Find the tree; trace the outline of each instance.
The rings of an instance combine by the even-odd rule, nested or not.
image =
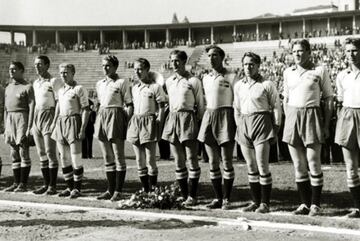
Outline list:
[[[172,23],[174,24],[178,24],[179,23],[178,18],[176,13],[173,14]]]
[[[185,23],[189,23],[189,18],[188,20],[187,16],[185,16],[182,22]]]

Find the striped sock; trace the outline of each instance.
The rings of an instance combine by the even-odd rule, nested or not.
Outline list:
[[[126,174],[126,170],[121,170],[123,171],[116,171],[116,178],[115,191],[120,192],[121,192],[125,181]]]
[[[306,207],[310,207],[311,203],[312,190],[311,189],[310,181],[308,180],[309,181],[297,182],[296,183],[298,188],[299,196],[300,194],[301,203],[302,203],[308,206]]]
[[[234,174],[234,169],[230,169],[228,170],[224,169],[224,176],[223,174],[224,182],[224,199],[230,200],[230,197],[233,185],[235,173]]]
[[[176,170],[176,178],[179,185],[182,197],[186,199],[188,196],[188,172],[186,166],[185,168],[178,170]]]
[[[80,192],[81,188],[83,176],[84,170],[85,169],[81,166],[75,169],[74,170],[74,188],[79,190]]]
[[[74,172],[72,165],[62,168],[64,179],[67,184],[68,187],[71,191],[74,187],[74,176],[73,172]]]
[[[14,182],[15,184],[19,184],[20,183],[21,167],[21,160],[14,160],[12,163],[12,167],[14,178]]]
[[[199,168],[195,169],[190,169],[189,172],[189,194],[192,198],[196,198],[197,194],[198,185],[201,172],[201,169]]]
[[[269,205],[270,201],[271,192],[272,188],[272,178],[271,173],[269,173],[265,175],[260,175],[261,193],[261,203],[265,203],[265,204]]]
[[[145,168],[139,169],[138,170],[138,174],[143,187],[144,192],[148,193],[149,191],[149,182],[148,169],[146,166]]]
[[[216,169],[218,170],[210,170],[210,176],[213,188],[216,198],[217,199],[221,201],[222,201],[223,197],[222,188],[222,178],[220,169]]]
[[[320,175],[311,175],[310,177],[312,193],[312,198],[311,203],[316,205],[319,206],[320,206],[321,199],[321,195],[323,184],[323,173],[318,174]]]

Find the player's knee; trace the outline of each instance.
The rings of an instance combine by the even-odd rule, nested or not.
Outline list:
[[[114,162],[114,155],[108,154],[107,153],[104,157],[105,161],[105,163],[110,163]]]
[[[46,157],[47,155],[48,159],[54,162],[57,162],[56,152],[52,150],[47,150],[46,153]]]

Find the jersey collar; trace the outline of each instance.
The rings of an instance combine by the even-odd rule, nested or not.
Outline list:
[[[114,78],[112,78],[108,76],[107,75],[103,81],[104,82],[111,81],[115,82],[118,78],[119,80],[119,78],[118,74],[114,74],[113,77]]]
[[[39,76],[39,80],[42,81],[49,81],[52,77],[50,73],[48,72],[47,72],[43,75],[45,76]]]

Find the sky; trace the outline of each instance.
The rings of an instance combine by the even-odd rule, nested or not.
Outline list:
[[[290,13],[295,9],[321,5],[327,5],[333,2],[337,4],[339,0],[229,0],[0,0],[0,25],[126,25],[170,23],[175,12],[180,22],[187,16],[190,22],[196,22],[228,20],[252,18],[267,13],[282,15]]]
[[[187,16],[191,22],[226,20],[250,18],[266,13],[283,14],[292,12],[295,9],[326,4],[330,4],[331,0],[0,0],[0,24],[19,25],[92,25],[96,24],[105,25],[121,25],[146,24],[167,23],[171,22],[173,13],[176,12],[180,21]],[[333,1],[336,5],[338,0]]]

